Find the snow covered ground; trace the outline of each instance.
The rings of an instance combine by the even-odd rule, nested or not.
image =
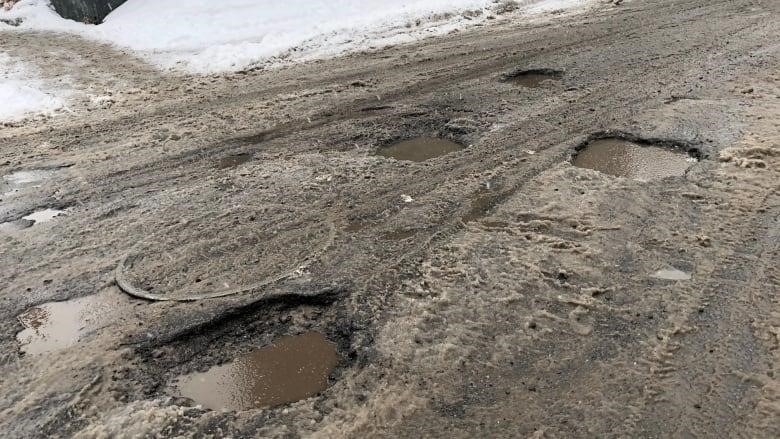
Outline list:
[[[48,89],[38,75],[37,69],[33,66],[14,59],[4,52],[0,52],[0,122],[15,122],[35,114],[51,113],[64,107],[63,97],[68,93],[64,90]]]
[[[238,70],[257,65],[275,65],[407,42],[428,36],[444,34],[458,28],[481,22],[498,10],[522,9],[518,13],[535,13],[584,5],[588,0],[263,0],[130,0],[108,16],[103,24],[94,26],[63,20],[52,11],[46,0],[21,0],[12,10],[0,12],[0,31],[35,29],[70,32],[115,44],[134,51],[162,68],[202,74]]]

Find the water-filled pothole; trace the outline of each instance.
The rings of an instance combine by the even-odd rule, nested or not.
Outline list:
[[[319,332],[309,332],[300,335],[282,337],[269,346],[257,349],[225,365],[213,367],[205,372],[198,372],[180,377],[175,385],[180,395],[190,399],[206,408],[214,410],[247,410],[281,405],[314,396],[327,388],[329,376],[339,363],[339,356],[335,345]]]
[[[242,153],[240,154],[230,155],[222,158],[219,160],[216,166],[219,169],[228,169],[237,167],[243,164],[248,162],[252,159],[252,155],[248,153]]]
[[[432,137],[419,137],[412,139],[406,140],[381,148],[377,154],[381,156],[406,161],[421,162],[465,149],[464,146],[449,140]]]
[[[643,145],[620,138],[605,138],[590,142],[576,154],[573,164],[578,167],[595,170],[609,175],[642,180],[651,180],[684,175],[693,162],[698,160],[680,150],[676,150],[649,145]]]
[[[564,75],[561,71],[549,69],[532,69],[530,70],[521,70],[515,71],[502,75],[502,81],[528,88],[539,88],[550,84],[551,82],[559,80]]]
[[[119,297],[115,294],[105,292],[97,294],[62,302],[52,302],[34,307],[19,315],[18,319],[25,329],[18,333],[16,337],[21,346],[20,350],[27,354],[41,354],[54,352],[73,346],[84,336],[106,325],[117,315]]]

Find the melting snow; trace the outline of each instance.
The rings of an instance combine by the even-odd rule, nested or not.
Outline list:
[[[9,12],[0,12],[0,17],[10,21],[22,19],[18,27],[4,26],[9,30],[41,29],[72,32],[132,49],[161,67],[198,73],[233,71],[260,64],[276,65],[288,62],[319,58],[352,50],[360,50],[412,41],[426,36],[437,35],[484,20],[500,2],[493,0],[330,0],[194,0],[130,0],[111,13],[100,26],[91,26],[61,19],[49,8],[47,0],[22,0]],[[588,0],[522,0],[515,3],[532,13],[582,5]],[[478,15],[463,16],[465,11],[479,11]]]
[[[51,113],[63,107],[62,92],[47,91],[43,83],[37,75],[37,71],[34,67],[15,60],[6,53],[0,52],[0,121],[17,121],[36,114]]]

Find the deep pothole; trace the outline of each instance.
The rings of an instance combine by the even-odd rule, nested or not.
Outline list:
[[[528,88],[541,88],[549,85],[561,79],[563,75],[562,71],[550,69],[530,69],[526,70],[518,70],[506,73],[501,76],[501,81]]]
[[[299,335],[279,337],[266,347],[256,348],[225,365],[215,366],[204,372],[197,372],[177,378],[175,387],[180,396],[190,399],[206,408],[214,410],[233,410],[237,411],[276,406],[300,400],[317,395],[328,387],[328,378],[339,363],[339,357],[336,345],[319,332],[311,331]]]
[[[669,147],[642,140],[630,140],[618,137],[608,137],[591,141],[580,147],[574,157],[573,164],[577,167],[595,170],[609,175],[640,180],[653,180],[684,175],[694,162],[699,161],[694,152],[688,152],[678,147]]]
[[[135,350],[127,353],[126,361],[113,370],[111,390],[120,401],[127,401],[169,395],[180,406],[198,406],[217,411],[243,411],[264,408],[276,408],[295,401],[326,397],[329,388],[339,380],[347,369],[367,362],[367,349],[373,339],[364,327],[353,320],[340,299],[347,293],[343,288],[333,286],[302,295],[291,293],[269,300],[261,300],[233,309],[207,309],[184,316],[170,316],[166,321],[155,324],[164,331],[141,332],[129,342],[138,346]]]
[[[422,162],[439,157],[465,149],[465,146],[447,139],[432,137],[418,137],[411,139],[402,141],[380,148],[376,155],[403,161]]]

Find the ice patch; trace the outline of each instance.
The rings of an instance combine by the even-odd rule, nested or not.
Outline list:
[[[674,268],[664,269],[658,271],[650,276],[653,278],[668,280],[684,281],[691,280],[692,276],[690,274]]]
[[[60,96],[50,90],[46,90],[42,80],[38,76],[37,72],[34,67],[15,60],[5,53],[0,52],[0,121],[15,122],[36,114],[50,114],[65,106]]]
[[[38,223],[43,223],[48,222],[64,213],[64,211],[55,209],[51,209],[49,208],[23,217],[23,219],[33,221],[37,224]]]

